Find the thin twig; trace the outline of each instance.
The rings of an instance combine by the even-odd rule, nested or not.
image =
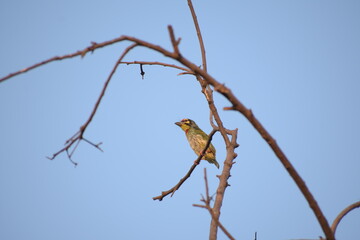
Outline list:
[[[162,201],[164,197],[165,197],[171,193],[171,198],[174,194],[176,190],[177,191],[180,187],[191,175],[194,170],[199,164],[210,144],[212,140],[213,135],[218,131],[213,129],[210,133],[209,136],[209,138],[202,152],[194,162],[194,163],[189,170],[186,175],[182,178],[180,180],[175,186],[170,189],[166,191],[163,191],[160,196],[153,197],[153,200],[157,200]]]
[[[100,147],[100,145],[103,143],[101,142],[97,143],[99,144],[95,144],[83,137],[82,140],[86,141],[86,142],[96,148],[102,152],[104,152]]]
[[[218,129],[218,127],[214,124],[213,119],[214,115],[213,115],[212,111],[210,111],[210,115],[209,120],[211,125],[213,129]]]
[[[80,138],[77,142],[76,140],[76,143],[74,147],[69,154],[68,154],[70,159],[71,159],[80,142]]]
[[[176,60],[179,57],[178,54],[169,51],[157,45],[129,36],[121,36],[119,37],[105,42],[99,43],[92,42],[91,45],[82,50],[77,51],[73,53],[60,56],[56,56],[40,62],[20,70],[9,74],[7,76],[0,78],[0,83],[4,81],[34,69],[45,65],[52,62],[68,59],[76,57],[83,57],[89,52],[93,52],[98,49],[117,43],[125,41],[129,41],[140,46],[143,46],[163,54],[166,56]],[[173,36],[174,36],[173,29],[169,24],[168,28],[170,33],[171,31]],[[179,43],[179,39],[177,42],[174,37],[174,43],[177,46]]]
[[[95,50],[124,40],[126,39],[122,36],[121,37],[113,39],[113,40],[106,41],[102,43],[91,42],[91,45],[82,50],[80,50],[74,53],[68,54],[61,56],[56,56],[40,62],[20,70],[16,72],[11,73],[4,77],[0,78],[0,83],[13,77],[29,71],[44,65],[52,62],[57,61],[73,58],[78,56],[83,57],[89,52],[93,53]]]
[[[137,43],[133,43],[133,44],[129,46],[125,49],[113,68],[109,75],[97,100],[94,107],[92,112],[91,112],[90,116],[86,122],[82,127],[81,137],[87,127],[92,120],[96,113],[102,99],[112,78],[112,77],[115,73],[117,69],[117,68],[123,59],[128,53],[130,51],[138,45]]]
[[[359,201],[350,205],[340,212],[333,222],[331,228],[333,232],[334,236],[336,231],[338,225],[344,216],[350,212],[351,211],[355,209],[360,207],[360,201]]]
[[[188,74],[194,74],[189,69],[179,66],[178,66],[174,64],[169,64],[161,62],[153,61],[154,62],[142,61],[136,61],[128,62],[124,61],[119,64],[125,64],[130,65],[134,64],[147,65],[157,65],[167,67],[169,67],[181,70]],[[184,74],[183,72],[182,74]]]
[[[171,25],[168,25],[168,30],[170,37],[171,42],[174,50],[174,52],[176,56],[180,56],[179,48],[178,47],[180,40],[181,39],[177,40],[175,39],[175,35],[173,29]]]
[[[70,152],[69,154],[69,149],[66,149],[66,153],[70,162],[74,164],[75,168],[78,164],[78,163],[72,160],[72,157]]]
[[[196,30],[200,46],[202,58],[203,69],[207,72],[207,71],[206,52],[200,28],[198,22],[196,14],[191,0],[188,0],[188,5],[191,12],[191,13]]]
[[[209,194],[209,188],[208,184],[207,173],[206,168],[204,168],[204,176],[205,188],[206,200],[206,204],[210,205],[211,199],[211,198]]]

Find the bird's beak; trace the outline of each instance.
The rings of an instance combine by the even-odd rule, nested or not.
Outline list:
[[[175,122],[175,124],[179,126],[180,128],[182,124],[182,123],[183,122]]]

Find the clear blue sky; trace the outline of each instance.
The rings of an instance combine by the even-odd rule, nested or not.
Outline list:
[[[174,196],[159,202],[151,199],[171,187],[184,175],[196,157],[187,144],[184,133],[173,123],[185,117],[194,119],[206,132],[210,132],[207,105],[196,81],[191,76],[177,76],[178,71],[166,68],[145,66],[145,79],[141,80],[138,66],[122,66],[115,75],[96,116],[84,136],[91,140],[103,143],[104,154],[82,142],[73,158],[80,164],[75,169],[64,154],[52,161],[45,159],[62,147],[64,142],[77,131],[89,116],[103,84],[119,55],[128,44],[122,43],[98,51],[85,57],[50,64],[9,80],[0,84],[0,239],[72,240],[79,239],[208,239],[210,216],[205,210],[192,207],[204,193],[203,168],[207,168],[211,193],[215,193],[218,181],[215,175],[221,171],[204,162]],[[239,99],[250,108],[277,141],[306,182],[330,223],[343,208],[360,199],[360,154],[359,147],[360,125],[360,1],[352,1],[279,1],[194,1],[207,51],[209,73],[232,89]],[[196,35],[186,1],[104,1],[100,2],[78,1],[12,1],[0,2],[0,77],[53,56],[71,53],[84,48],[92,41],[101,42],[126,34],[170,48],[166,25],[173,25],[176,35],[182,38],[180,49],[187,58],[201,66],[201,60]],[[258,134],[240,114],[220,110],[230,104],[216,93],[215,100],[227,128],[239,128],[237,156],[222,210],[221,221],[237,239],[252,239],[257,230],[259,240],[313,238],[324,235],[307,203],[287,173]],[[345,217],[337,232],[337,240],[360,238],[360,210],[355,210]],[[129,54],[126,60],[169,61],[160,55],[139,47]],[[213,140],[218,152],[218,162],[223,163],[226,151],[218,133]],[[219,239],[226,239],[220,232]]]

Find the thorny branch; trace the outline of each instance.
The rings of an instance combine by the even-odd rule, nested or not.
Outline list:
[[[236,141],[237,137],[237,129],[232,131],[225,129],[219,115],[213,99],[213,91],[207,81],[203,79],[203,76],[196,74],[196,77],[200,84],[209,106],[210,110],[210,122],[213,127],[214,124],[212,118],[213,116],[218,126],[221,134],[225,143],[227,151],[226,156],[224,167],[222,173],[219,177],[219,185],[218,185],[216,197],[213,209],[209,210],[210,214],[211,212],[212,219],[210,227],[209,239],[213,240],[217,239],[217,232],[219,224],[220,211],[223,201],[226,188],[230,185],[228,183],[228,179],[231,175],[229,174],[233,164],[235,163],[234,160],[237,156],[235,152],[235,148],[239,146]],[[193,20],[198,38],[201,52],[202,59],[202,63],[204,72],[207,72],[206,54],[205,47],[200,28],[194,8],[191,0],[188,0],[188,4]],[[228,134],[232,136],[232,141],[229,140]]]
[[[213,136],[217,131],[218,130],[214,129],[210,132],[209,137],[209,138],[202,152],[194,162],[194,163],[189,170],[186,175],[182,178],[180,180],[175,186],[170,189],[166,191],[163,191],[160,196],[153,197],[153,200],[157,200],[162,201],[164,197],[165,197],[171,193],[171,198],[174,194],[176,190],[177,191],[180,187],[191,175],[194,170],[200,162],[206,151],[210,145]]]
[[[212,218],[216,223],[216,225],[220,227],[220,228],[229,239],[234,240],[236,239],[227,231],[227,230],[221,223],[219,220],[217,220],[212,208],[211,207],[210,202],[211,204],[212,197],[210,197],[209,192],[208,182],[207,177],[206,168],[204,168],[204,175],[205,187],[206,197],[202,196],[201,200],[200,201],[204,202],[205,205],[195,204],[193,204],[194,207],[198,207],[207,209],[210,214]]]
[[[130,65],[134,64],[147,65],[157,65],[161,66],[174,68],[177,69],[181,70],[185,73],[181,73],[178,75],[186,73],[189,74],[195,74],[188,69],[180,66],[174,65],[176,64],[171,64],[160,62],[155,61],[151,62],[147,61],[134,61],[130,62],[128,61],[124,61],[120,63],[123,64]]]

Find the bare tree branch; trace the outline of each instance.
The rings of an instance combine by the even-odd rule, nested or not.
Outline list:
[[[77,56],[81,56],[81,52],[79,51],[74,53],[61,56],[56,56],[51,58],[35,64],[31,66],[20,70],[16,72],[11,73],[4,77],[0,78],[0,83],[4,81],[13,77],[29,71],[54,61],[57,61],[75,57]]]
[[[113,40],[106,41],[102,43],[91,42],[91,45],[82,50],[80,50],[74,53],[68,54],[61,56],[56,56],[30,66],[16,72],[11,73],[4,77],[0,78],[0,83],[13,77],[29,71],[44,65],[52,62],[57,61],[68,59],[80,56],[83,57],[89,52],[93,53],[95,50],[103,47],[111,45],[118,42],[126,40],[125,39],[125,38],[121,36],[121,37],[113,39]]]
[[[180,37],[177,41],[175,38],[175,35],[173,29],[171,25],[168,25],[168,30],[170,37],[171,42],[174,50],[174,54],[177,56],[180,56],[180,52],[178,46],[181,40],[181,39]]]
[[[226,188],[229,186],[227,179],[231,176],[230,171],[234,162],[232,161],[238,156],[235,152],[235,148],[239,146],[236,142],[237,136],[237,129],[232,131],[225,128],[219,115],[216,107],[214,103],[213,96],[211,88],[207,84],[198,74],[196,76],[202,88],[202,92],[204,93],[210,109],[210,122],[212,126],[215,126],[212,120],[213,116],[218,125],[217,130],[218,128],[224,140],[227,149],[225,162],[224,167],[222,173],[218,176],[220,181],[217,190],[217,194],[215,200],[214,206],[212,210],[213,216],[210,227],[209,239],[213,240],[217,239],[217,232],[218,226],[217,222],[219,222],[220,214]],[[228,134],[232,135],[232,140],[230,141]]]
[[[163,191],[160,196],[153,197],[153,200],[157,200],[162,201],[164,197],[165,197],[171,193],[171,198],[174,194],[176,190],[177,191],[180,187],[191,175],[194,170],[199,164],[203,156],[205,155],[206,151],[210,145],[213,135],[218,131],[214,129],[213,129],[208,136],[209,136],[209,138],[202,152],[194,162],[194,163],[189,170],[186,175],[182,178],[180,180],[175,186],[170,189],[166,191]]]
[[[216,219],[216,217],[213,212],[213,210],[209,207],[205,205],[195,204],[192,205],[195,207],[204,208],[208,210],[212,218],[216,223],[219,227],[229,239],[234,240],[236,239],[227,231],[227,230],[221,223],[220,221]]]
[[[127,53],[138,45],[137,43],[133,43],[133,44],[126,48],[116,63],[104,84],[104,85],[100,94],[88,119],[80,128],[80,130],[76,133],[69,139],[65,142],[65,147],[61,149],[57,152],[51,157],[48,157],[48,159],[52,160],[58,156],[62,152],[66,151],[68,158],[76,167],[77,163],[72,160],[72,156],[78,145],[81,140],[83,140],[101,151],[103,150],[99,147],[102,143],[95,144],[88,140],[83,137],[84,134],[88,126],[91,122],[96,113],[101,101],[102,100],[107,88],[110,81],[111,81],[112,77],[116,71],[117,68]],[[71,152],[69,154],[69,150],[74,143],[77,143]]]
[[[198,207],[207,209],[211,216],[214,221],[215,221],[216,225],[220,227],[220,228],[229,239],[234,240],[236,239],[227,231],[227,230],[216,217],[210,205],[212,198],[209,194],[209,190],[207,177],[206,168],[204,168],[204,176],[205,186],[206,198],[202,197],[201,201],[205,203],[205,205],[193,204],[194,207]]]
[[[176,64],[171,64],[160,62],[155,61],[151,62],[147,61],[136,61],[128,62],[124,61],[120,63],[130,65],[134,64],[151,65],[157,65],[167,67],[169,67],[181,70],[189,74],[193,74],[193,72],[190,72],[192,71],[188,69],[180,66],[174,65]]]
[[[340,212],[333,222],[331,228],[333,232],[334,236],[335,235],[337,227],[340,222],[345,215],[346,215],[351,211],[355,209],[360,207],[360,201],[359,201],[350,205]]]
[[[92,42],[91,45],[82,50],[73,53],[60,56],[56,56],[35,64],[18,71],[11,73],[4,77],[0,78],[0,83],[4,81],[34,69],[45,65],[52,62],[68,59],[76,57],[83,57],[89,52],[93,52],[98,49],[117,43],[125,41],[129,41],[140,46],[143,46],[150,49],[163,54],[166,56],[176,60],[179,56],[179,52],[178,54],[168,51],[161,47],[157,45],[129,36],[120,36],[120,37],[107,41],[100,43]],[[173,39],[175,46],[177,46],[180,40],[175,41],[177,40]],[[172,32],[173,36],[173,31],[171,26],[168,26],[169,32]]]

